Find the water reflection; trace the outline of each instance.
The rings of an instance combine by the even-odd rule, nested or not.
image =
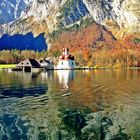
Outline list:
[[[38,80],[38,75],[34,75],[31,73],[26,73],[26,74],[22,72],[10,73],[2,72],[0,73],[4,75],[5,76],[1,76],[0,79],[0,98],[7,98],[16,97],[21,98],[27,96],[38,96],[46,93],[47,89],[48,88],[46,84],[40,83],[39,78]]]
[[[9,114],[5,114],[2,116],[0,116],[1,129],[0,130],[0,139],[3,140],[11,139],[13,140],[18,139],[22,139],[27,140],[28,136],[27,135],[28,130],[28,126],[27,126],[25,121],[24,121],[18,116],[14,114],[13,115]]]
[[[14,140],[15,138],[22,139],[39,140],[37,139],[50,140],[55,140],[59,139],[64,140],[69,139],[82,140],[89,139],[104,140],[119,139],[126,140],[130,137],[136,140],[140,137],[140,130],[139,132],[140,124],[140,88],[139,84],[140,80],[140,71],[132,70],[107,70],[85,71],[69,71],[53,71],[43,72],[38,75],[34,76],[28,73],[27,74],[15,72],[9,73],[0,71],[0,93],[2,98],[0,100],[0,139],[6,139],[9,137]],[[24,99],[11,94],[19,94],[23,95],[21,89],[24,91]],[[26,89],[28,90],[28,94],[26,94]],[[5,91],[5,90],[9,90],[11,93]],[[63,95],[70,95],[68,96],[61,96]],[[5,92],[5,95],[1,93]],[[8,94],[8,99],[6,95],[6,94]],[[30,95],[34,93],[34,96]]]
[[[58,73],[57,74],[59,81],[59,83],[63,85],[63,88],[67,90],[69,87],[69,83],[72,79],[73,81],[75,77],[75,71],[73,70],[59,70],[54,72]]]
[[[45,71],[41,73],[40,74],[41,77],[43,82],[45,82],[49,80],[49,81],[54,79],[54,71],[50,70],[46,72],[47,71]]]

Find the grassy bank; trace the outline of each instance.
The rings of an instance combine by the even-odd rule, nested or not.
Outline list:
[[[12,68],[16,67],[16,64],[0,64],[0,68],[4,69],[5,68]]]

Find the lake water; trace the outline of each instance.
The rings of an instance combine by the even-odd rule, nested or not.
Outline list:
[[[128,69],[121,70],[117,69],[115,70],[95,70],[73,71],[63,70],[43,72],[39,74],[16,72],[11,72],[0,70],[0,139],[5,140],[9,139],[12,140],[19,139],[28,140],[125,140],[129,139],[138,140],[140,139],[140,70],[134,70]]]

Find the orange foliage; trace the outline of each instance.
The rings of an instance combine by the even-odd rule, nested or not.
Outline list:
[[[140,42],[136,42],[135,39],[140,37],[136,36],[138,35],[133,35],[132,34],[125,36],[123,39],[123,41],[125,45],[128,49],[133,49],[140,48]]]
[[[92,24],[85,28],[80,29],[77,31],[65,31],[59,34],[58,38],[53,42],[52,43],[52,49],[57,50],[68,47],[71,51],[72,52],[80,50],[84,51],[85,49],[87,50],[92,48],[97,50],[101,48],[112,49],[117,47],[117,42],[118,42],[110,32],[104,27],[95,23],[92,23]]]
[[[66,31],[60,32],[55,40],[52,39],[52,43],[51,52],[55,52],[55,54],[59,54],[59,53],[62,49],[63,48],[69,48],[76,58],[76,59],[80,64],[87,65],[88,65],[90,61],[90,65],[102,65],[100,66],[114,65],[119,63],[119,65],[128,66],[140,66],[140,46],[139,37],[135,35],[128,35],[123,38],[119,41],[113,36],[111,32],[106,29],[105,27],[98,24],[94,22],[95,23],[92,23],[88,26],[84,28],[79,28],[78,30],[74,31]]]

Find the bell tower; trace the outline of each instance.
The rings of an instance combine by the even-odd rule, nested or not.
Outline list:
[[[68,56],[69,54],[69,49],[67,48],[65,48],[65,56]]]

